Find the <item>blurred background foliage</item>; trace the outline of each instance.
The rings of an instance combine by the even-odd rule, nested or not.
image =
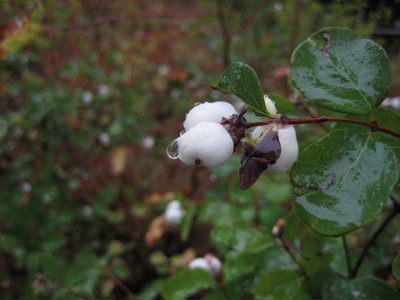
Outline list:
[[[289,272],[295,267],[286,252],[268,236],[272,227],[281,216],[287,219],[289,237],[303,258],[318,257],[306,267],[316,274],[329,264],[338,274],[346,272],[340,241],[320,237],[308,231],[291,213],[292,190],[288,175],[264,176],[250,191],[240,191],[237,177],[239,158],[235,157],[226,165],[215,169],[189,168],[166,157],[165,148],[181,131],[185,114],[197,101],[226,99],[240,106],[236,99],[211,89],[229,62],[241,60],[254,67],[260,75],[264,89],[276,98],[279,113],[297,116],[307,113],[302,102],[294,101],[287,83],[287,66],[292,52],[299,42],[323,26],[348,26],[363,36],[372,38],[385,47],[392,61],[394,78],[390,98],[400,94],[399,1],[339,1],[329,0],[255,1],[144,1],[140,0],[32,1],[0,1],[0,294],[2,299],[128,298],[155,299],[161,290],[165,297],[173,299],[181,281],[166,279],[195,257],[212,252],[224,261],[223,283],[208,296],[236,299],[252,294],[260,276],[279,270]],[[393,253],[400,243],[400,236],[395,232],[388,232],[384,244],[376,246],[364,272],[378,274],[386,281]],[[151,222],[163,213],[166,203],[174,198],[181,201],[187,213],[180,232],[164,230],[158,236]],[[302,147],[324,131],[317,126],[299,126],[298,138]],[[350,243],[355,253],[362,247],[366,232],[352,234]],[[189,284],[190,288],[183,286],[183,297],[197,289]],[[230,234],[240,230],[240,237],[237,246]],[[201,274],[204,285],[197,288],[214,286]]]

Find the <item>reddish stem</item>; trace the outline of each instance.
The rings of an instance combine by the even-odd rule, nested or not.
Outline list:
[[[271,119],[266,121],[258,122],[250,122],[246,124],[247,128],[249,128],[258,126],[262,126],[274,123],[287,125],[294,124],[318,123],[329,122],[340,122],[357,124],[371,128],[372,131],[380,131],[393,136],[400,137],[400,132],[379,125],[375,122],[371,122],[371,123],[359,120],[354,119],[350,119],[338,117],[327,117],[323,116],[312,118],[290,118],[283,116],[276,119]]]
[[[180,14],[182,13],[177,14],[157,15],[150,13],[142,13],[144,14],[121,16],[115,16],[97,20],[88,23],[74,24],[70,24],[64,27],[57,28],[45,27],[44,32],[47,34],[51,34],[60,33],[78,30],[99,26],[116,23],[129,20],[136,20],[159,19],[194,19],[199,18],[216,17],[212,14]]]

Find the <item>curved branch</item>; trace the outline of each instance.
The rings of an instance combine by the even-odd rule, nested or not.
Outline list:
[[[318,123],[329,122],[336,122],[357,124],[363,126],[369,127],[373,131],[379,131],[393,136],[400,137],[400,132],[383,126],[378,125],[376,122],[367,122],[359,120],[337,117],[327,117],[323,116],[312,118],[290,118],[283,116],[276,119],[271,119],[267,121],[259,122],[250,122],[246,124],[247,128],[266,125],[274,123],[287,125],[294,124]]]
[[[390,214],[387,216],[374,233],[363,250],[349,276],[350,279],[356,277],[357,273],[363,262],[363,261],[367,254],[370,248],[374,243],[390,222],[396,215],[400,213],[400,205],[394,201],[394,207]]]
[[[64,27],[54,28],[49,27],[45,27],[44,32],[45,34],[49,34],[62,33],[72,31],[85,29],[93,27],[111,24],[129,20],[136,20],[159,19],[191,19],[212,17],[216,17],[216,15],[210,14],[185,14],[179,13],[181,14],[168,14],[164,15],[144,14],[133,15],[112,17],[96,20],[92,22],[77,24],[70,24]]]

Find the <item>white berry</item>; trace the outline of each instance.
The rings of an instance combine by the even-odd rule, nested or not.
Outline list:
[[[278,130],[278,135],[281,146],[281,154],[275,164],[269,166],[267,170],[268,173],[281,173],[285,172],[291,168],[293,164],[297,161],[299,149],[295,129],[293,125],[289,125],[282,128]]]
[[[278,173],[283,173],[290,169],[296,160],[297,161],[299,149],[295,129],[293,125],[289,125],[278,129],[278,136],[281,147],[281,153],[278,159],[275,164],[269,165],[266,172],[271,174]],[[256,140],[260,139],[263,135],[263,133],[271,126],[259,126],[252,132],[251,137]]]
[[[186,131],[201,122],[209,122],[220,123],[222,117],[229,119],[233,114],[239,114],[236,110],[230,103],[221,101],[215,102],[205,102],[197,105],[193,108],[187,113],[186,118],[183,124]]]
[[[189,265],[189,269],[195,269],[197,268],[202,269],[207,271],[213,275],[216,276],[220,273],[222,268],[222,264],[220,260],[214,256],[209,254],[208,254],[202,258],[197,258],[191,261]]]
[[[181,207],[180,201],[174,200],[168,204],[165,211],[164,216],[166,220],[169,225],[174,226],[179,225],[183,217],[185,212]]]
[[[207,262],[206,259],[202,258],[197,258],[193,260],[192,260],[189,265],[189,269],[201,269],[205,270],[209,272],[211,271]]]
[[[221,272],[222,266],[222,264],[220,260],[216,257],[212,255],[208,254],[204,257],[208,264],[211,272],[215,275],[217,275]]]
[[[217,123],[206,122],[202,122],[192,127],[177,139],[178,145],[178,158],[184,163],[188,165],[202,165],[208,167],[212,167],[222,165],[230,158],[233,153],[234,147],[232,138],[226,129],[221,125]]]

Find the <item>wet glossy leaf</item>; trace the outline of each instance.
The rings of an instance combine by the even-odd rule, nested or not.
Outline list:
[[[227,203],[211,202],[206,205],[204,205],[202,209],[199,213],[198,222],[205,222],[217,225],[229,225],[235,222],[239,222],[242,224],[250,224],[254,218],[255,214],[255,207],[251,206],[246,205],[246,206]]]
[[[377,299],[400,299],[400,293],[387,285],[385,282],[376,278],[367,278],[359,278],[352,280],[340,280],[335,282],[331,285],[327,286],[324,292],[324,299],[337,300],[344,300],[342,299],[350,300],[355,299],[359,300],[366,299],[364,300]]]
[[[94,289],[101,275],[101,268],[96,264],[98,263],[91,258],[81,258],[67,269],[63,279],[64,284],[68,287],[80,292],[90,294]]]
[[[360,38],[349,29],[336,27],[328,27],[320,30],[311,36],[297,47],[292,56],[291,63],[290,81],[294,88],[311,104],[332,110],[355,114],[365,114],[372,111],[383,101],[389,90],[391,77],[389,60],[383,48],[371,40]]]
[[[160,280],[155,280],[150,284],[144,288],[144,289],[138,296],[138,300],[152,300],[156,299],[159,293],[160,289],[162,285],[162,281]]]
[[[263,115],[268,115],[265,105],[263,91],[258,77],[255,71],[249,66],[241,62],[235,62],[228,67],[224,72],[220,78],[218,83],[217,88],[224,92],[227,92],[236,95],[249,105],[256,113]]]
[[[305,282],[304,278],[300,276],[299,272],[296,270],[279,270],[270,273],[266,275],[261,278],[259,283],[256,288],[256,299],[285,300],[296,299],[310,299],[310,295],[308,294],[305,286]]]
[[[193,222],[194,214],[195,216],[196,207],[193,205],[188,205],[187,210],[183,218],[181,226],[180,237],[182,241],[187,241],[187,240],[189,237],[191,230]]]
[[[224,277],[225,282],[233,282],[253,272],[259,264],[260,260],[259,255],[255,255],[251,253],[247,253],[231,251],[226,255],[223,271]]]
[[[102,191],[94,203],[94,208],[97,213],[104,215],[106,212],[108,207],[116,198],[118,194],[118,189],[114,186],[109,186]]]
[[[216,284],[214,279],[211,274],[204,270],[200,269],[196,269],[192,270],[185,270],[181,271],[170,277],[162,284],[161,289],[161,293],[166,300],[174,300],[187,299],[188,296],[198,291],[215,287]]]
[[[372,136],[349,129],[333,130],[328,136],[312,144],[301,153],[299,160],[295,165],[292,171],[292,180],[297,196],[295,207],[296,212],[312,229],[321,234],[331,236],[339,236],[357,229],[371,221],[381,210],[398,178],[398,164],[394,153],[388,146],[375,140]]]
[[[243,252],[252,253],[256,253],[266,249],[274,244],[273,240],[269,233],[261,227],[256,228],[239,226],[233,230],[232,226],[217,226],[213,228],[211,234],[212,240],[217,244],[221,244],[232,248],[238,251]]]
[[[393,110],[380,107],[374,112],[374,119],[371,119],[369,115],[353,116],[353,118],[365,121],[370,122],[376,121],[377,124],[400,132],[400,114]],[[396,153],[399,160],[400,156],[400,139],[390,135],[377,131],[373,133],[373,137],[377,140],[385,143],[390,146],[392,150]],[[371,129],[367,127],[358,125],[356,124],[342,123],[337,125],[337,128],[343,128],[348,127],[357,128],[358,131],[369,132]]]

